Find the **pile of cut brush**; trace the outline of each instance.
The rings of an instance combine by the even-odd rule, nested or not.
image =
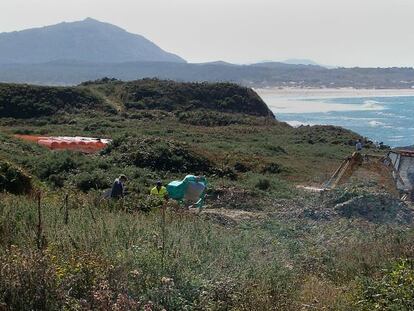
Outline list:
[[[304,215],[315,220],[325,219],[326,220],[339,217],[343,217],[351,219],[360,219],[375,223],[388,224],[412,224],[414,221],[414,211],[403,201],[391,194],[380,192],[369,192],[362,189],[348,188],[343,188],[327,193],[322,203],[318,206],[309,207],[304,210]]]

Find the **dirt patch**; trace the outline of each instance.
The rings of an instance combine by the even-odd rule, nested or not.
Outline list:
[[[206,209],[201,212],[201,216],[208,219],[212,220],[224,226],[234,226],[244,222],[260,221],[265,219],[269,216],[263,212],[251,212],[242,210],[228,209]]]
[[[207,199],[208,204],[215,209],[226,209],[230,210],[232,209],[254,211],[258,211],[262,210],[263,204],[263,200],[257,196],[257,194],[245,189],[234,187],[218,187],[220,188],[211,189],[208,194]]]

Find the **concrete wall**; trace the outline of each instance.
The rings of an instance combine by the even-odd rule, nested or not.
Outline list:
[[[398,172],[403,182],[397,177],[395,173],[393,173],[393,176],[396,181],[398,190],[409,191],[413,190],[414,186],[414,157],[404,156],[398,153],[394,152],[390,152],[388,155],[392,162],[392,164],[397,172]]]

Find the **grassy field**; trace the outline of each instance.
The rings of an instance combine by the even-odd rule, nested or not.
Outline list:
[[[153,310],[268,310],[328,309],[335,310],[366,309],[358,305],[372,281],[401,258],[413,258],[413,229],[340,219],[333,221],[317,222],[306,219],[287,219],[274,216],[264,220],[242,222],[235,226],[227,227],[198,215],[167,210],[164,224],[162,210],[154,209],[148,213],[126,213],[120,204],[100,205],[94,193],[80,196],[76,193],[69,197],[69,217],[65,225],[64,196],[48,192],[41,200],[41,231],[39,232],[37,201],[2,194],[0,206],[1,249],[0,262],[1,269],[0,288],[2,300],[15,309],[77,309],[127,310],[136,306],[152,305]]]
[[[172,100],[186,102],[174,111],[153,105],[167,101],[178,86],[169,82],[154,90],[155,81],[122,86],[118,81],[108,89],[98,83],[59,91],[86,95],[76,110],[64,108],[55,113],[50,107],[55,97],[43,101],[37,118],[10,116],[0,118],[0,280],[0,310],[361,310],[412,310],[414,234],[409,208],[397,204],[387,216],[372,218],[353,210],[338,210],[337,205],[353,198],[362,198],[391,206],[396,200],[365,191],[363,185],[338,190],[325,196],[300,191],[295,185],[321,185],[343,160],[353,152],[352,142],[360,136],[343,129],[325,126],[293,128],[269,118],[255,96],[242,90],[225,92],[227,84],[203,89],[215,104],[203,103],[203,109],[185,108],[200,91],[199,86],[185,85],[186,93]],[[164,210],[157,202],[148,197],[148,191],[158,178],[166,182],[182,178],[187,174],[205,174],[209,182],[206,212],[196,213],[169,207]],[[13,134],[69,135],[111,138],[114,142],[100,153],[88,155],[66,151],[56,152],[14,138]],[[127,175],[129,195],[120,202],[101,201],[101,194],[121,172]],[[247,112],[237,106],[246,99],[231,96],[235,92],[252,98]],[[53,89],[35,89],[41,98],[57,92]],[[238,217],[228,217],[229,212],[240,213]],[[21,100],[24,107],[28,90]],[[260,105],[259,116],[253,108]],[[367,149],[371,154],[382,152]]]

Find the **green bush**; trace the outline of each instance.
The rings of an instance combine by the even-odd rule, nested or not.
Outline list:
[[[229,114],[212,111],[195,111],[187,112],[183,112],[177,113],[178,120],[183,123],[199,126],[228,126],[234,124],[246,124],[249,120],[247,116],[238,115],[233,114]]]
[[[0,256],[0,307],[7,307],[3,310],[56,310],[63,307],[63,301],[59,301],[58,285],[54,270],[48,262],[48,257],[36,252],[32,252],[24,253],[12,246],[10,250],[6,251],[4,255]]]
[[[272,162],[263,167],[262,172],[262,173],[277,174],[281,173],[282,171],[282,167],[277,163]]]
[[[75,153],[65,151],[63,152],[52,152],[47,155],[42,161],[35,164],[35,171],[37,176],[43,180],[47,180],[51,175],[55,175],[63,173],[68,173],[72,171],[78,167],[80,163],[79,157],[77,157]]]
[[[11,84],[0,84],[0,117],[27,118],[33,118],[41,116],[47,116],[62,112],[70,112],[75,113],[81,109],[86,110],[95,109],[99,107],[103,108],[101,100],[97,97],[93,95],[91,91],[83,88],[65,87],[49,87]]]
[[[83,172],[79,174],[78,174],[73,177],[75,186],[80,190],[84,192],[86,192],[92,189],[105,189],[110,188],[111,184],[106,175],[103,171],[94,171],[92,172]]]
[[[15,194],[19,194],[28,193],[31,191],[32,187],[31,181],[31,177],[26,174],[21,170],[10,163],[0,160],[0,192],[6,191]]]
[[[268,190],[271,186],[271,183],[269,179],[259,179],[259,180],[255,186],[257,188],[264,191]]]
[[[141,138],[135,137],[123,137],[122,140],[115,140],[113,146],[107,148],[104,153],[112,155],[112,161],[116,163],[122,163],[132,165],[143,168],[149,168],[158,171],[164,171],[190,173],[197,174],[213,171],[213,167],[210,161],[206,158],[192,150],[188,146],[177,141],[145,137]]]
[[[410,259],[411,260],[401,260],[394,264],[394,266],[387,270],[385,270],[383,276],[377,280],[369,279],[362,282],[361,291],[360,295],[357,300],[356,306],[362,310],[398,310],[405,311],[414,310],[414,260]]]

